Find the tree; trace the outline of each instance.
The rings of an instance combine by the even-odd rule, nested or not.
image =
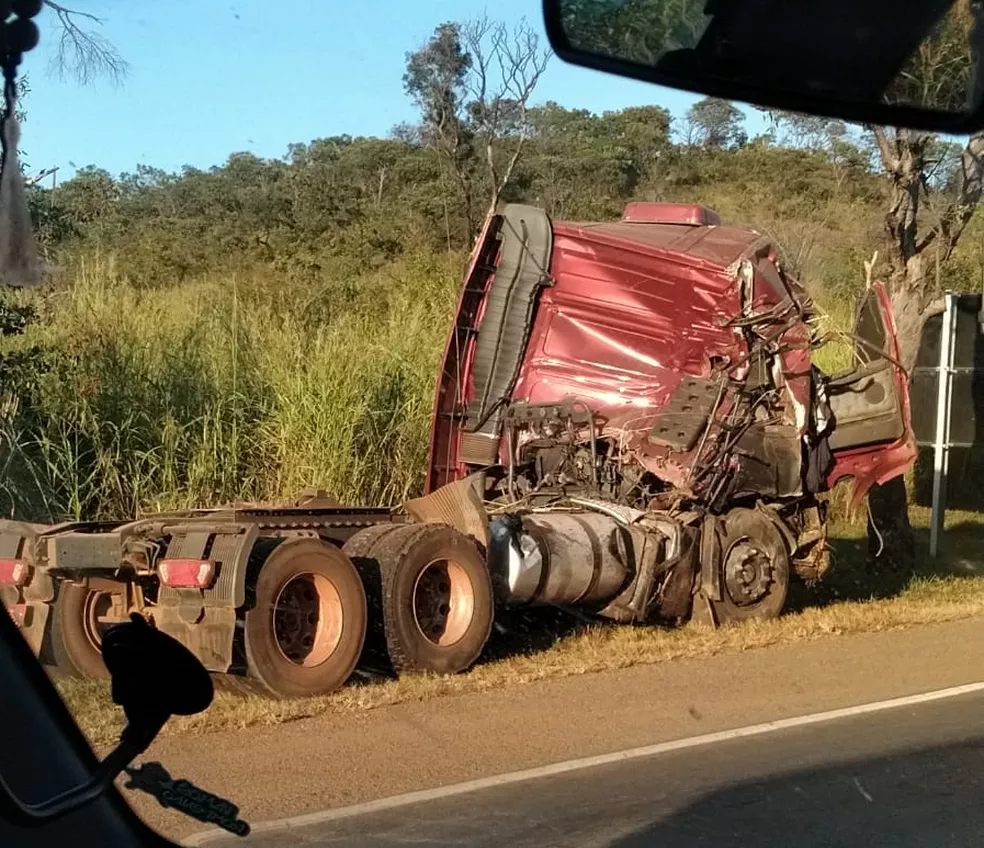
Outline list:
[[[984,132],[975,133],[966,141],[957,160],[932,134],[916,130],[870,127],[882,166],[890,181],[883,225],[887,242],[888,282],[898,333],[902,363],[908,371],[914,364],[925,319],[942,310],[939,269],[948,261],[981,199],[984,182]],[[981,0],[958,0],[930,37],[921,44],[889,91],[889,99],[932,108],[960,108],[975,84],[972,45],[981,32]],[[912,560],[912,536],[906,509],[906,492],[901,478],[873,488],[869,497],[871,535],[869,549],[873,561],[905,568]],[[946,174],[948,161],[953,165]]]
[[[528,120],[528,102],[549,60],[550,52],[540,50],[537,33],[523,20],[513,29],[484,17],[468,23],[447,22],[438,26],[430,40],[416,51],[408,53],[403,86],[421,112],[423,141],[437,152],[443,167],[459,188],[467,240],[474,235],[478,222],[475,208],[481,193],[488,197],[490,208],[494,208],[513,174],[531,129]],[[452,240],[448,222],[448,238]]]
[[[104,20],[90,13],[68,8],[52,0],[45,0],[45,4],[55,15],[54,29],[58,37],[58,47],[52,59],[52,70],[61,77],[72,76],[84,85],[103,75],[118,83],[126,74],[129,66],[112,43],[90,25],[101,26]]]
[[[466,81],[471,99],[466,107],[473,134],[484,150],[489,197],[488,212],[493,212],[497,206],[503,190],[509,182],[530,133],[528,114],[529,100],[548,63],[551,53],[540,49],[538,35],[523,19],[511,32],[505,24],[482,17],[465,25],[463,29],[465,44],[471,59]]]
[[[80,168],[73,180],[66,181],[53,192],[57,198],[59,206],[69,217],[72,221],[81,226],[92,224],[107,217],[120,197],[120,188],[116,181],[107,171],[91,166]]]
[[[567,109],[553,102],[529,110],[529,120],[532,133],[516,183],[527,201],[542,205],[554,217],[581,220],[601,220],[618,215],[627,200],[647,190],[654,177],[657,163],[661,163],[671,148],[669,112],[657,106],[632,107],[598,116],[586,110]]]
[[[718,98],[706,97],[694,104],[687,114],[687,121],[693,131],[694,136],[692,141],[707,147],[723,149],[735,149],[744,145],[747,141],[747,134],[744,129],[744,114],[730,102]]]
[[[814,115],[762,107],[755,107],[765,113],[773,127],[782,134],[776,140],[783,145],[815,150],[828,149],[836,139],[842,139],[847,133],[847,127],[842,121]]]
[[[463,46],[460,23],[447,22],[438,26],[430,40],[416,51],[406,55],[406,70],[403,78],[404,88],[419,109],[422,121],[422,136],[426,144],[434,149],[442,163],[442,173],[448,169],[457,184],[460,193],[468,235],[474,230],[474,194],[470,145],[471,137],[465,114],[466,78],[472,59]]]

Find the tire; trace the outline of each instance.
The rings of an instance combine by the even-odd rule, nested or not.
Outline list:
[[[375,548],[395,531],[403,527],[420,525],[406,525],[394,523],[386,523],[365,528],[354,535],[344,544],[342,550],[350,558],[360,575],[367,596],[368,608],[368,632],[367,641],[374,641],[373,636],[383,639],[382,617],[383,613],[381,600],[380,565],[374,554]]]
[[[781,534],[769,518],[757,510],[739,508],[731,511],[723,519],[721,533],[721,601],[712,602],[716,618],[721,624],[752,620],[764,620],[779,617],[785,605],[790,581],[790,563],[788,550]],[[742,562],[750,567],[743,577],[741,566]]]
[[[494,606],[490,575],[484,559],[473,541],[451,527],[443,524],[412,524],[402,526],[383,536],[372,546],[372,557],[378,565],[378,597],[372,601],[382,610],[381,621],[386,648],[394,671],[451,674],[465,670],[478,659],[491,632]]]
[[[373,550],[379,542],[404,525],[399,523],[385,523],[364,528],[352,536],[341,548],[352,561],[362,580],[368,603],[368,620],[366,641],[358,664],[361,669],[377,675],[390,676],[393,671],[386,646],[381,599],[380,570],[379,563],[373,556]]]
[[[255,605],[245,613],[244,640],[248,676],[270,694],[279,698],[303,697],[328,693],[341,687],[352,673],[361,653],[366,633],[366,597],[359,575],[348,557],[337,548],[314,538],[285,542],[275,548],[259,570],[255,590]]]
[[[99,626],[94,617],[109,597],[109,593],[91,590],[84,586],[62,581],[58,585],[57,596],[52,606],[46,642],[46,655],[57,671],[70,677],[104,678],[109,675],[102,658]]]
[[[345,543],[342,549],[359,570],[360,561],[369,558],[373,549],[381,540],[394,531],[408,525],[392,522],[387,522],[366,527],[355,534]]]

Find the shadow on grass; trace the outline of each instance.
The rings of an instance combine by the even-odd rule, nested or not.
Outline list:
[[[590,628],[616,626],[603,620],[554,607],[542,607],[523,609],[510,609],[497,611],[492,634],[482,654],[481,662],[500,660],[519,655],[528,655],[547,650],[560,640],[571,636]]]
[[[984,576],[984,522],[964,520],[947,526],[941,539],[939,556],[934,560],[929,553],[929,527],[913,527],[916,550],[915,569],[906,573],[884,569],[871,569],[866,562],[868,540],[862,531],[841,535],[832,531],[830,539],[832,569],[820,584],[811,588],[797,582],[791,585],[787,611],[800,611],[809,607],[825,606],[839,601],[860,601],[895,597],[907,589],[914,580],[937,578]]]

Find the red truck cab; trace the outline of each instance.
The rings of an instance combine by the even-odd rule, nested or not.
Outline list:
[[[825,375],[812,362],[818,339],[813,306],[803,287],[784,272],[775,243],[751,229],[723,225],[715,212],[694,204],[632,203],[618,222],[553,222],[541,208],[513,205],[488,218],[472,253],[437,386],[426,490],[464,479],[475,480],[485,501],[526,508],[578,496],[650,516],[697,516],[696,521],[725,521],[734,510],[765,509],[782,536],[797,573],[811,581],[827,569],[823,494],[842,478],[853,478],[856,497],[909,469],[915,458],[906,375],[900,365],[889,299],[881,284],[870,286],[861,301],[855,333],[855,366],[841,374]],[[698,559],[714,558],[713,544]]]

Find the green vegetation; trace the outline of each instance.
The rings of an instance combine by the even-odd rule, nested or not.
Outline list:
[[[829,371],[847,363],[837,332],[850,326],[854,299],[865,285],[864,263],[880,250],[874,274],[885,271],[884,208],[893,190],[870,134],[827,121],[774,113],[770,132],[750,139],[740,111],[709,99],[679,117],[651,104],[598,115],[552,103],[532,107],[530,97],[546,60],[529,30],[480,21],[439,26],[433,39],[408,58],[404,86],[420,110],[420,124],[396,127],[388,138],[333,137],[292,146],[281,160],[236,153],[223,166],[169,173],[147,167],[117,177],[92,166],[54,189],[32,187],[30,196],[49,279],[43,291],[8,295],[0,319],[0,470],[0,511],[31,519],[128,517],[139,511],[295,496],[307,485],[362,503],[393,503],[420,492],[436,369],[469,248],[489,203],[519,201],[541,205],[555,218],[595,220],[617,217],[629,199],[701,202],[719,211],[726,222],[754,227],[778,241],[786,268],[805,282],[824,312],[822,324],[835,340],[817,359]],[[984,264],[984,224],[975,216],[956,250],[934,271],[936,288],[977,289]],[[939,143],[939,161],[925,190],[945,200],[959,165],[951,149]],[[481,85],[517,56],[526,58],[525,85],[499,91]]]
[[[73,283],[46,293],[38,303],[38,317],[21,341],[45,351],[45,371],[27,392],[27,404],[9,409],[5,445],[7,510],[48,519],[65,514],[90,517],[129,516],[140,510],[186,507],[238,499],[288,498],[314,483],[352,502],[398,502],[416,490],[426,453],[434,381],[447,322],[456,296],[460,258],[428,254],[403,257],[381,268],[314,285],[290,284],[275,288],[260,273],[200,278],[157,288],[138,288],[117,273],[111,259],[81,261]]]
[[[442,183],[438,157],[421,141],[339,138],[293,147],[286,161],[266,161],[240,153],[218,168],[175,175],[145,170],[116,179],[93,168],[52,190],[35,189],[34,201],[52,280],[42,292],[16,297],[36,313],[22,334],[4,338],[5,360],[20,377],[5,383],[0,459],[6,472],[0,510],[32,518],[129,516],[140,510],[295,496],[308,484],[360,502],[394,502],[419,491],[435,374],[469,242],[459,195]],[[599,116],[550,104],[529,111],[533,131],[506,198],[542,204],[556,217],[595,219],[616,216],[629,199],[693,200],[712,206],[728,221],[747,224],[773,236],[826,312],[830,330],[850,325],[853,299],[864,285],[863,263],[879,246],[879,213],[884,187],[860,141],[811,149],[760,137],[735,148],[672,141],[668,114],[652,106]],[[951,286],[970,286],[980,273],[979,238],[971,236],[944,271]],[[818,359],[828,369],[842,364],[843,346],[833,346]]]

